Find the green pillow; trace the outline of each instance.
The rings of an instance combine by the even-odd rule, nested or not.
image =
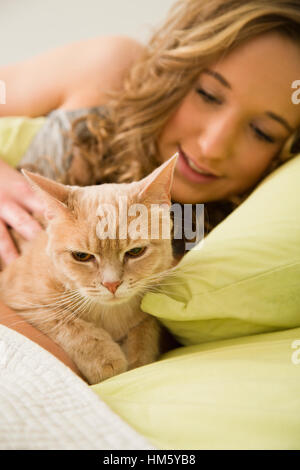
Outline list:
[[[26,117],[2,117],[0,120],[0,158],[8,163],[12,166],[16,166],[27,149],[33,138],[37,132],[44,123],[46,119],[45,117],[32,118]]]
[[[175,273],[157,293],[148,293],[143,297],[141,305],[142,310],[155,316],[174,334],[181,344],[190,345],[211,341],[285,329],[300,326],[300,159],[300,155],[286,163],[266,178],[246,200],[205,238],[199,249],[194,248],[186,254],[176,268]]]
[[[300,328],[277,332],[207,343],[200,345],[179,348],[168,353],[158,362],[121,374],[99,384],[92,386],[93,390],[125,421],[144,436],[155,446],[160,449],[300,449]]]
[[[300,449],[300,328],[277,332],[183,347],[167,353],[162,360],[124,373],[91,387],[118,415],[160,449]]]

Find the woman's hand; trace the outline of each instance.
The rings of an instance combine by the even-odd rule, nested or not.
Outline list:
[[[32,240],[43,229],[40,225],[32,216],[33,212],[42,213],[44,209],[42,203],[34,193],[27,182],[23,175],[0,159],[0,258],[3,262],[5,266],[18,257],[18,251],[8,231],[8,226],[12,227],[14,230],[27,240]]]

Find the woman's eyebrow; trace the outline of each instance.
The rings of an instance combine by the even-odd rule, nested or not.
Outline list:
[[[290,132],[294,132],[294,130],[283,117],[280,116],[271,111],[266,111],[266,115],[274,120],[275,120],[281,124]]]
[[[222,85],[229,89],[232,89],[231,85],[228,82],[221,74],[213,70],[209,69],[204,69],[202,73],[204,73],[213,77],[219,81]],[[271,111],[266,111],[265,114],[272,119],[275,120],[281,124],[290,132],[294,132],[294,129],[289,124],[286,119],[282,117]]]
[[[219,73],[215,71],[208,69],[204,69],[202,73],[208,74],[209,75],[213,77],[219,81],[222,85],[230,89],[231,89],[231,86],[225,78]]]

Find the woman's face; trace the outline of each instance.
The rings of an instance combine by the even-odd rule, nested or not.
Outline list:
[[[164,127],[158,142],[161,161],[165,161],[179,150],[179,156],[175,170],[172,192],[172,200],[184,203],[206,202],[223,199],[229,196],[241,194],[253,186],[257,182],[293,131],[300,126],[300,106],[292,103],[292,83],[300,78],[300,46],[289,39],[273,32],[261,35],[241,45],[200,74],[196,83]],[[206,176],[189,167],[189,163],[207,172],[216,176]]]

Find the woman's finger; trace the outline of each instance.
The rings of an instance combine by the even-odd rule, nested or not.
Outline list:
[[[0,219],[0,257],[2,262],[3,260],[4,265],[7,265],[18,257],[19,255],[15,245],[10,235],[5,223]]]
[[[13,201],[9,200],[1,205],[0,210],[0,217],[6,224],[10,226],[14,229],[27,240],[31,240],[36,237],[42,228],[38,222],[24,209]]]
[[[45,209],[44,204],[32,189],[27,182],[23,176],[24,180],[20,181],[14,183],[14,200],[18,202],[25,208],[33,212],[38,212],[42,213]]]

